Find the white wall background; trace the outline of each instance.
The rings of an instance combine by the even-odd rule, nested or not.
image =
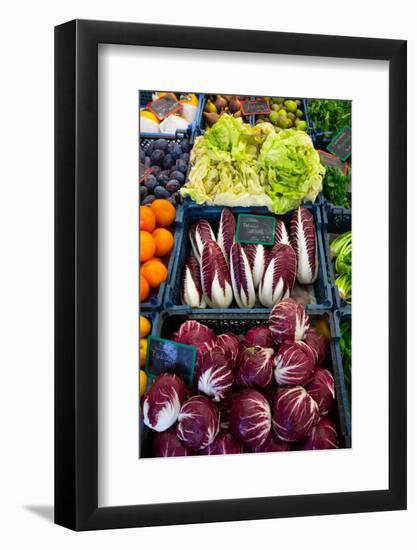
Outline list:
[[[81,18],[246,28],[296,32],[351,35],[408,39],[409,92],[409,281],[417,280],[415,243],[417,219],[411,208],[417,203],[415,156],[416,149],[417,41],[410,2],[399,0],[394,4],[385,0],[373,3],[354,0],[342,7],[333,1],[323,0],[319,3],[303,0],[292,3],[263,2],[263,19],[249,17],[251,3],[245,0],[232,4],[214,0],[202,4],[159,0],[152,13],[142,11],[146,3],[123,0],[15,1],[3,6],[1,27],[0,146],[0,236],[1,247],[0,292],[0,442],[0,546],[12,550],[26,547],[51,549],[88,548],[92,546],[103,548],[164,548],[223,548],[231,545],[244,549],[269,545],[294,548],[349,549],[370,543],[378,548],[413,547],[408,542],[414,541],[417,516],[416,481],[416,411],[415,388],[417,383],[414,310],[417,304],[415,285],[409,287],[409,510],[405,512],[168,527],[76,534],[51,524],[53,493],[53,26],[70,19]],[[169,19],[164,17],[162,7],[169,4]]]

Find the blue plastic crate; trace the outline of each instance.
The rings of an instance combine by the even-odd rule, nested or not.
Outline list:
[[[265,309],[261,312],[240,310],[236,312],[227,309],[222,313],[211,310],[196,310],[188,312],[175,309],[163,311],[159,317],[158,336],[169,339],[182,323],[189,319],[195,320],[209,326],[217,335],[226,332],[231,332],[241,336],[254,326],[268,323],[269,314]],[[323,366],[329,369],[333,376],[335,383],[336,404],[330,414],[338,428],[340,448],[349,448],[351,444],[350,417],[346,395],[343,373],[339,359],[340,355],[339,337],[337,331],[333,312],[326,310],[308,312],[311,321],[326,321],[330,332],[330,339],[329,352]]]
[[[333,263],[331,259],[330,246],[332,240],[332,235],[339,235],[351,230],[351,209],[335,206],[331,206],[327,204],[322,207],[323,223],[322,227],[323,237],[323,242],[325,251],[328,277],[329,283],[332,289],[335,309],[345,308],[348,312],[352,307],[342,299],[335,284],[335,275]]]
[[[156,133],[152,133],[140,132],[140,137],[163,138],[179,138],[189,136],[194,136],[196,127],[198,122],[199,112],[201,112],[204,95],[199,93],[198,98],[198,102],[196,114],[192,123],[188,125],[187,130],[177,130],[176,134]],[[141,91],[139,95],[139,109],[147,107],[145,106],[152,101],[152,97],[153,91]],[[174,92],[177,96],[182,92]]]
[[[335,356],[337,368],[339,372],[339,378],[341,381],[341,386],[340,390],[341,396],[341,400],[345,409],[346,423],[348,430],[347,434],[350,441],[351,437],[351,404],[349,400],[346,382],[343,367],[343,362],[340,344],[341,334],[341,324],[345,322],[352,322],[351,308],[342,308],[334,312],[334,317],[336,334],[337,344],[335,348]]]
[[[182,214],[182,206],[178,204],[176,212],[176,218],[174,224],[175,231],[174,240],[174,244],[168,265],[168,276],[167,280],[161,284],[157,293],[151,296],[149,300],[140,304],[140,310],[144,315],[153,312],[159,311],[163,305],[165,292],[167,286],[175,275],[175,265],[182,234],[181,226]]]
[[[196,205],[192,203],[185,202],[182,214],[181,233],[179,245],[176,251],[175,265],[173,269],[174,275],[171,277],[165,293],[163,309],[171,308],[181,311],[192,311],[188,305],[182,305],[180,299],[180,292],[182,281],[182,273],[184,264],[191,250],[188,234],[190,226],[199,219],[205,219],[209,221],[215,233],[217,232],[221,213],[224,207],[216,206],[210,207]],[[324,250],[321,227],[322,221],[320,208],[315,205],[306,205],[315,215],[318,255],[318,275],[314,287],[317,303],[308,305],[307,311],[312,311],[332,308],[333,303],[331,290],[328,283]],[[240,313],[244,311],[255,312],[264,312],[270,310],[260,305],[252,309],[241,309],[233,302],[232,307],[225,309],[208,308],[207,310],[192,310],[193,312],[202,311],[207,311],[219,313],[230,312]],[[237,207],[230,210],[236,215],[244,213],[272,215],[265,207]],[[288,224],[293,212],[280,217]]]

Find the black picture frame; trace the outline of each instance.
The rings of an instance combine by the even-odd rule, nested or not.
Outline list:
[[[98,21],[75,20],[55,27],[55,523],[76,530],[85,530],[332,514],[406,509],[406,225],[406,41],[397,40],[174,26]],[[389,488],[385,490],[176,503],[111,507],[98,507],[98,355],[97,351],[98,199],[98,44],[136,45],[379,60],[389,61],[389,403]]]

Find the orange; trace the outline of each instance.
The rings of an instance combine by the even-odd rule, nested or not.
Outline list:
[[[170,253],[173,247],[174,243],[174,238],[171,232],[164,228],[158,228],[153,231],[152,235],[154,239],[156,247],[155,255],[159,257],[165,256]]]
[[[154,231],[156,224],[156,218],[154,213],[152,209],[148,206],[140,206],[139,218],[140,220],[140,229],[147,231],[151,233]]]
[[[176,214],[176,210],[173,204],[171,204],[168,200],[164,199],[157,199],[151,204],[151,208],[155,214],[156,220],[156,225],[159,227],[168,227],[174,222]]]
[[[139,389],[140,397],[142,397],[145,392],[147,383],[147,376],[145,372],[146,371],[140,370],[139,377]]]
[[[149,285],[146,279],[146,278],[141,275],[140,276],[140,302],[142,302],[146,301],[149,295],[150,290]]]
[[[147,339],[145,338],[141,338],[140,341],[140,367],[144,367],[146,363],[147,351]]]
[[[149,334],[151,330],[151,324],[148,318],[147,318],[142,315],[140,317],[140,338],[146,338]]]
[[[148,283],[151,288],[157,288],[163,282],[167,279],[168,271],[164,264],[158,259],[152,259],[143,264],[140,269],[140,274],[146,279]]]
[[[155,254],[156,248],[154,238],[150,232],[140,230],[140,239],[139,243],[140,251],[140,263],[146,262],[152,258]]]

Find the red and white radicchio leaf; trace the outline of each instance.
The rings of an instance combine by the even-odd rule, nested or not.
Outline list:
[[[269,257],[268,249],[264,245],[260,244],[246,244],[245,249],[246,254],[248,259],[252,274],[253,281],[255,289],[258,288],[260,282],[268,262],[268,255]]]
[[[271,308],[277,303],[284,299],[289,297],[295,281],[296,271],[296,258],[295,253],[290,245],[282,244],[276,244],[270,252],[268,263],[259,285],[259,301],[266,307]]]
[[[166,431],[155,434],[152,444],[154,457],[166,457],[187,456],[192,455],[192,451],[179,440],[177,436],[177,426],[173,426]]]
[[[310,327],[309,318],[302,306],[290,298],[288,298],[275,305],[270,314],[269,321],[269,329],[276,343],[281,344],[285,342],[293,342],[303,340],[306,332]]]
[[[172,340],[181,343],[194,346],[198,351],[201,347],[203,351],[212,347],[216,341],[216,336],[214,332],[206,326],[194,320],[187,320],[180,326],[179,330],[172,335]]]
[[[236,224],[234,216],[229,208],[224,208],[221,213],[218,234],[217,239],[217,243],[222,251],[227,262],[229,262],[230,250],[234,242],[235,238]]]
[[[225,430],[220,430],[219,434],[218,434],[213,443],[201,451],[200,454],[207,455],[218,455],[235,454],[239,454],[244,453],[244,448],[242,443],[236,439],[234,437],[231,433]]]
[[[240,342],[238,338],[235,334],[231,333],[225,333],[218,336],[216,341],[216,345],[221,347],[229,356],[233,363],[233,367],[239,352],[240,346]]]
[[[305,387],[313,399],[317,402],[319,409],[321,415],[326,415],[330,412],[335,396],[335,390],[334,379],[330,372],[326,369],[318,367],[311,378],[307,383]]]
[[[314,328],[310,328],[305,335],[304,340],[310,347],[314,353],[316,357],[316,363],[321,364],[325,358],[327,349],[327,344],[326,340],[323,335],[317,332]]]
[[[198,390],[216,401],[223,399],[233,384],[233,372],[232,361],[228,353],[217,345],[211,349],[202,354],[201,358],[199,359],[196,371],[196,375]]]
[[[236,383],[242,387],[256,387],[260,389],[263,389],[269,386],[272,380],[273,372],[273,364],[272,359],[274,352],[274,350],[270,348],[263,348],[259,346],[247,347],[241,349],[238,359],[238,365],[236,377]]]
[[[188,305],[193,308],[206,308],[206,302],[205,302],[201,285],[200,272],[200,267],[198,259],[194,255],[187,258],[183,273],[181,292],[181,300],[182,304]]]
[[[158,432],[164,431],[171,427],[177,420],[181,407],[187,396],[187,389],[184,382],[180,378],[174,374],[165,373],[158,376],[146,395],[143,404],[143,408],[144,424],[150,428]]]
[[[313,426],[318,422],[320,417],[317,403],[313,399],[302,386],[293,386],[278,389],[272,401],[272,425],[276,436],[285,441],[291,442],[298,441],[304,438]]]
[[[272,337],[271,333],[268,326],[263,325],[259,325],[251,328],[246,334],[241,344],[246,347],[259,346],[266,348],[275,348],[276,344]]]
[[[301,341],[290,343],[283,343],[274,360],[275,367],[274,372],[275,379],[278,385],[292,385],[303,384],[312,377],[315,366],[315,355],[309,346]]]
[[[269,404],[266,398],[259,392],[253,389],[246,389],[233,396],[229,415],[230,427],[231,433],[239,440],[251,446],[263,445],[269,434],[271,429],[271,412]]]
[[[278,439],[272,431],[271,431],[264,443],[262,445],[256,446],[251,447],[251,451],[254,453],[273,452],[277,452],[290,451],[291,447],[289,443],[282,440]]]
[[[302,450],[321,450],[338,448],[338,438],[335,425],[331,420],[326,417],[321,417],[320,421],[315,425],[311,429],[305,438],[297,445],[297,449]]]
[[[182,406],[178,418],[177,434],[179,439],[188,447],[196,451],[204,449],[214,441],[220,429],[220,415],[219,411],[214,403],[206,397],[202,395],[196,395],[187,400]]]
[[[192,247],[194,254],[200,262],[201,258],[204,244],[210,241],[215,241],[215,236],[213,231],[208,221],[204,219],[201,219],[192,225],[189,231],[189,236]]]
[[[275,233],[274,240],[274,244],[290,244],[290,241],[286,227],[283,221],[284,220],[278,219],[276,223]]]
[[[204,244],[201,259],[200,271],[202,287],[205,299],[209,306],[213,308],[228,308],[233,300],[233,291],[229,271],[223,254],[218,244],[213,241],[209,241]]]
[[[230,253],[230,272],[234,296],[237,303],[240,308],[253,308],[255,304],[256,298],[252,275],[248,259],[244,250],[240,243],[234,243],[231,248]]]
[[[295,251],[297,259],[297,279],[300,284],[310,284],[314,283],[317,277],[318,263],[317,253],[316,230],[313,214],[307,208],[299,207],[295,212],[291,221],[290,233],[292,245]]]

